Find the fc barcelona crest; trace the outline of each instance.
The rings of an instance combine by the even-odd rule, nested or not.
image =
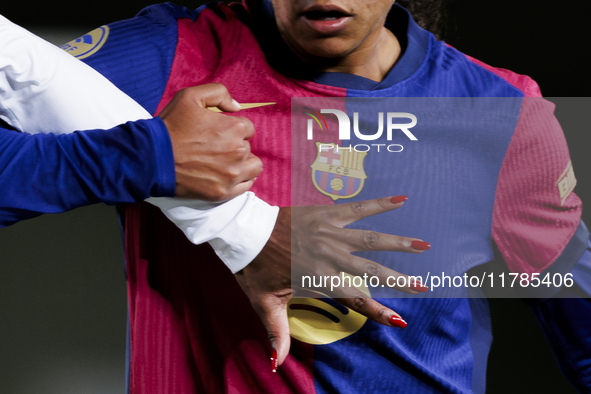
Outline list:
[[[314,185],[319,192],[332,198],[333,200],[351,198],[357,195],[362,189],[367,176],[363,168],[363,161],[368,152],[359,152],[354,150],[353,147],[341,147],[333,143],[324,143],[316,142],[317,156],[315,160],[311,166],[312,170],[312,180]]]

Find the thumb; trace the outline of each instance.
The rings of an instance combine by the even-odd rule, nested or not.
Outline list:
[[[216,107],[220,110],[226,112],[235,112],[241,110],[240,104],[234,100],[225,86],[219,83],[208,84],[194,87],[188,89],[195,89],[195,93],[197,100],[203,108],[212,107]]]
[[[287,312],[287,304],[291,295],[288,297],[278,297],[270,293],[263,302],[262,309],[262,313],[258,313],[267,331],[271,344],[272,349],[271,354],[271,365],[273,372],[276,372],[278,366],[284,362],[289,353],[290,345],[290,333]]]

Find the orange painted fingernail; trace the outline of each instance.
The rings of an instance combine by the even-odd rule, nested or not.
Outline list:
[[[408,197],[406,196],[395,196],[391,198],[390,201],[393,204],[397,204],[408,200]]]
[[[277,372],[278,365],[277,354],[276,350],[272,350],[271,354],[271,358],[272,372],[275,373]]]
[[[416,250],[428,250],[431,248],[431,244],[427,242],[421,241],[416,241],[416,240],[411,242],[411,247]]]
[[[400,317],[395,315],[392,315],[389,320],[389,323],[394,326],[401,328],[403,328],[407,327],[407,322]]]

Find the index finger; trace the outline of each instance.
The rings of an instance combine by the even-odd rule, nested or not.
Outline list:
[[[241,109],[240,104],[234,100],[225,86],[220,83],[213,83],[191,87],[184,89],[190,94],[192,94],[196,102],[203,108],[216,107],[225,112],[236,112]]]
[[[333,225],[343,227],[366,217],[390,211],[401,207],[404,202],[408,200],[408,196],[395,196],[393,197],[386,197],[377,199],[354,202],[336,205],[330,208],[330,210],[334,220]]]

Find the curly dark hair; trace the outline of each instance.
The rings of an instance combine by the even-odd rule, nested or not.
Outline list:
[[[407,9],[412,15],[419,26],[433,33],[437,38],[441,38],[442,32],[442,24],[444,17],[443,13],[444,11],[443,4],[445,0],[397,0],[396,3]]]

